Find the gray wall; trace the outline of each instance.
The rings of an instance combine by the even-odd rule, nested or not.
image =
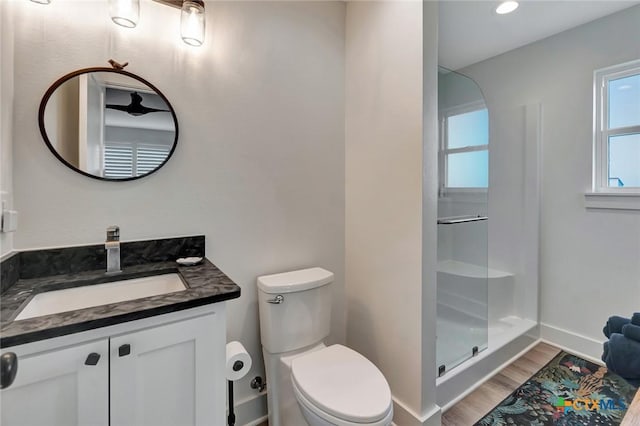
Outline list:
[[[0,124],[0,190],[4,194],[0,197],[9,209],[13,204],[13,163],[13,122],[14,72],[13,68],[14,60],[12,2],[0,2]],[[0,257],[11,252],[13,248],[13,233],[0,233]]]
[[[430,197],[423,206],[423,133],[429,142],[434,142],[436,113],[437,33],[437,4],[428,2],[351,2],[347,3],[346,64],[346,211],[347,340],[349,345],[373,361],[382,371],[390,385],[394,400],[394,423],[400,425],[439,424],[438,410],[435,406],[435,362],[434,358],[435,322],[435,197]],[[423,285],[423,207],[428,224],[424,231],[433,259],[426,269],[432,273]],[[424,184],[435,192],[438,180],[430,175]],[[423,124],[425,109],[430,112],[427,126]]]
[[[247,384],[252,377],[263,372],[259,337],[256,276],[318,265],[335,272],[332,341],[345,340],[344,305],[344,60],[345,4],[338,2],[213,2],[207,5],[207,33],[204,47],[188,48],[179,38],[179,11],[153,2],[141,2],[141,21],[135,29],[124,29],[109,22],[107,2],[55,1],[46,7],[27,1],[16,3],[15,68],[15,138],[13,164],[16,206],[22,218],[15,240],[17,250],[102,242],[107,225],[119,224],[123,241],[203,233],[207,238],[207,256],[242,287],[242,298],[228,303],[228,339],[242,341],[254,358],[253,371],[236,386],[237,402],[256,394]],[[79,175],[58,162],[40,138],[36,119],[39,100],[53,80],[77,68],[105,65],[108,58],[131,63],[126,69],[154,83],[170,99],[180,122],[180,138],[176,152],[164,168],[149,177],[126,183],[101,182]]]

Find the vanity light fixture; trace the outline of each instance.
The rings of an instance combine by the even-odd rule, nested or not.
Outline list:
[[[519,3],[516,1],[510,0],[500,3],[495,10],[496,13],[501,15],[510,13],[514,11],[519,7]]]
[[[181,9],[181,36],[183,41],[190,46],[200,46],[204,43],[205,35],[205,5],[204,0],[153,0],[159,3]],[[127,28],[135,28],[138,22],[140,13],[140,0],[108,0],[110,17],[114,23]],[[31,0],[32,2],[42,4],[49,4],[52,0]]]
[[[134,28],[137,24],[139,17],[139,0],[109,0],[109,5],[110,15],[113,22],[121,26],[128,28]]]
[[[183,3],[181,13],[181,36],[184,42],[192,46],[200,46],[204,43],[205,29],[204,0],[185,0]]]
[[[205,2],[202,0],[153,0],[159,3],[181,9],[181,36],[183,41],[190,46],[200,46],[204,43],[205,35]]]

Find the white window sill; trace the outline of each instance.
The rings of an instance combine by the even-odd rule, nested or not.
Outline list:
[[[585,207],[588,209],[600,209],[623,210],[640,210],[640,193],[602,193],[590,192],[585,194]]]

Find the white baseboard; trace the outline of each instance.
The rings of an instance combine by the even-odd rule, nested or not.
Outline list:
[[[267,393],[263,391],[263,393],[252,395],[239,401],[236,401],[234,409],[236,417],[236,425],[247,426],[256,426],[264,422],[268,419],[267,412]]]
[[[244,426],[257,426],[268,420],[267,409],[266,391],[265,393],[252,396],[241,401],[235,404],[236,424]],[[395,398],[393,398],[394,410],[394,416],[393,425],[406,426],[440,426],[441,420],[441,409],[436,405],[430,412],[423,416],[419,416],[409,409]]]
[[[435,405],[434,408],[424,415],[420,416],[407,407],[400,401],[396,398],[392,396],[394,410],[393,425],[404,426],[440,426],[441,422],[441,411],[439,406]]]
[[[543,341],[586,359],[597,364],[602,365],[601,357],[603,350],[603,343],[606,339],[598,340],[567,330],[544,323],[540,323],[540,336]]]
[[[267,409],[267,393],[264,392],[239,401],[235,404],[236,424],[244,426],[257,426],[268,420]],[[440,426],[441,422],[441,412],[440,407],[436,406],[429,412],[422,416],[417,415],[394,397],[393,399],[394,411],[394,416],[393,425],[406,426]]]
[[[268,418],[268,415],[266,415],[262,417],[244,425],[245,426],[257,426],[267,422]]]

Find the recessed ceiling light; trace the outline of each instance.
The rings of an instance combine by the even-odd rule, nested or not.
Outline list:
[[[505,1],[500,4],[495,10],[497,14],[506,14],[510,13],[514,11],[518,8],[519,4],[517,1],[509,0],[510,1]]]

